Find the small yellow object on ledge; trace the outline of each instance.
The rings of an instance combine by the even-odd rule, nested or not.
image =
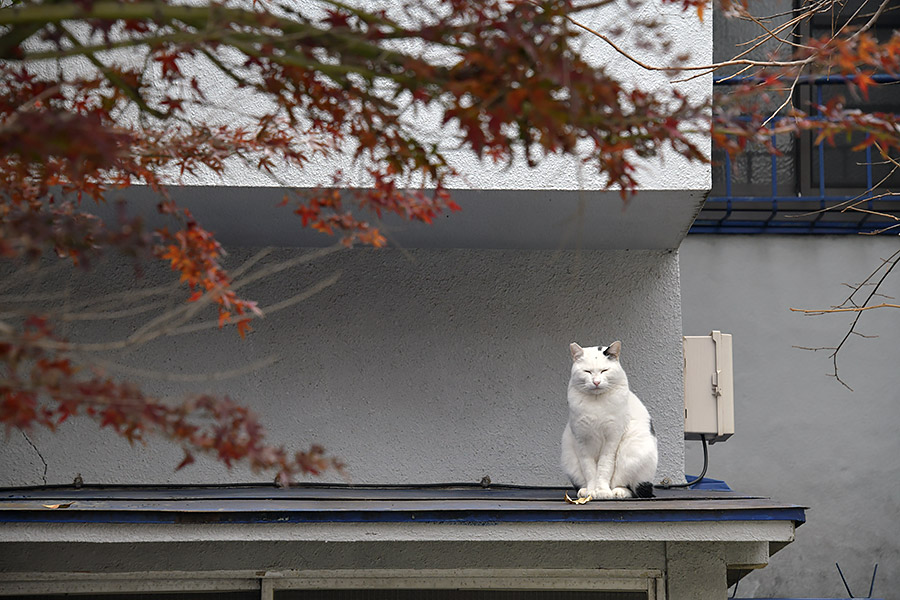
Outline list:
[[[565,499],[568,504],[572,504],[581,505],[586,503],[592,500],[592,496],[581,498],[577,498],[573,499],[569,497],[568,493],[565,494]]]

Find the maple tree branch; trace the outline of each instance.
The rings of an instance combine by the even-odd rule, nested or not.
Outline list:
[[[217,371],[210,373],[174,373],[170,371],[162,371],[139,368],[94,357],[90,360],[97,365],[107,370],[122,373],[126,375],[173,382],[198,383],[202,382],[206,383],[226,380],[240,377],[272,365],[279,361],[280,357],[273,355],[252,362],[248,364],[234,369]]]
[[[11,112],[6,119],[4,119],[0,128],[0,133],[4,133],[4,130],[8,130],[14,125],[20,114],[37,106],[42,102],[56,94],[60,91],[60,86],[56,85],[49,87],[18,106],[15,111]]]
[[[887,219],[891,219],[896,221],[900,221],[900,217],[896,215],[879,211],[863,208],[856,206],[851,206],[844,209],[842,212],[848,210],[878,216]],[[896,193],[886,193],[876,196],[879,197],[896,196]],[[867,234],[869,232],[862,232]]]
[[[844,211],[869,200],[881,197],[895,195],[894,193],[887,192],[877,196],[869,196],[871,191],[878,188],[887,181],[894,173],[900,165],[897,165],[879,181],[873,184],[872,188],[866,190],[847,200],[842,201],[832,206],[818,209],[795,215],[795,218],[807,217],[837,210]],[[882,151],[882,155],[886,156],[881,148],[876,141],[875,145]]]
[[[196,28],[195,37],[186,39],[172,38],[172,42],[192,41],[196,43],[203,41],[222,41],[223,36],[242,42],[248,39],[273,42],[272,36],[258,31],[243,32],[229,28],[220,28],[216,26],[233,23],[252,28],[281,29],[282,35],[278,37],[287,41],[305,39],[318,40],[321,45],[342,48],[355,56],[392,62],[402,62],[407,56],[369,41],[312,25],[296,12],[292,12],[296,19],[281,18],[272,13],[229,7],[211,3],[205,7],[152,2],[119,3],[102,1],[91,3],[65,3],[18,6],[0,11],[0,25],[16,26],[26,24],[45,24],[91,19],[107,21],[129,20],[162,21],[169,23],[177,21]],[[115,40],[116,48],[149,44],[143,37],[137,36],[129,40]],[[3,58],[26,60],[53,58],[52,54],[34,52],[20,57],[0,55]],[[85,47],[79,52],[96,52],[110,48],[105,44],[101,46]],[[150,43],[155,39],[148,37]],[[409,36],[416,36],[414,31]]]
[[[29,304],[59,300],[66,300],[69,304],[69,311],[82,310],[89,307],[96,308],[105,304],[117,308],[125,301],[143,300],[157,296],[169,296],[181,287],[177,282],[151,288],[132,290],[99,296],[79,301],[72,299],[68,291],[18,295],[12,294],[0,296],[0,303],[12,303]],[[23,274],[32,274],[27,267]],[[61,263],[58,267],[68,267],[68,265]]]
[[[237,289],[291,268],[318,260],[339,251],[346,249],[342,244],[335,244],[333,245],[310,251],[299,256],[266,266],[251,274],[244,276],[240,273],[241,277],[236,277],[232,285]]]
[[[868,311],[877,308],[900,308],[900,304],[882,303],[878,305],[869,305],[870,301],[878,294],[883,283],[900,261],[900,249],[886,259],[882,259],[882,264],[874,270],[860,283],[851,287],[853,291],[843,303],[830,309],[819,309],[815,310],[790,308],[790,310],[812,316],[817,316],[832,313],[842,313],[849,312],[855,315],[847,331],[839,343],[834,348],[819,348],[831,350],[830,358],[832,362],[832,376],[845,387],[852,391],[851,387],[839,377],[838,356],[841,350],[852,335],[862,335],[856,329],[862,315]],[[862,303],[858,304],[854,301],[854,296],[862,290],[866,285],[871,285],[871,290]],[[882,268],[884,272],[875,280]],[[850,303],[853,306],[845,306]]]
[[[797,85],[800,80],[803,71],[802,67],[797,70],[797,73],[792,82],[790,88],[786,91],[784,100],[770,115],[762,124],[761,127],[766,127],[772,120],[776,119],[778,115],[784,108],[790,104],[792,98]]]
[[[731,59],[703,65],[653,65],[639,59],[619,46],[608,36],[580,22],[569,15],[564,16],[568,21],[579,28],[602,40],[618,53],[640,67],[648,71],[677,72],[700,72],[695,75],[674,82],[684,82],[700,77],[727,67],[742,67],[742,71],[751,68],[799,68],[800,70],[816,61],[822,51],[828,48],[832,41],[846,29],[862,8],[858,8],[851,19],[847,20],[824,47],[806,57],[793,60],[758,60],[742,58],[768,42],[776,41],[783,45],[803,49],[812,49],[811,46],[794,43],[779,36],[782,31],[795,27],[800,23],[829,8],[834,4],[835,0],[825,0],[809,8],[803,13],[797,15],[773,29],[767,28],[758,17],[751,15],[745,8],[741,7],[741,15],[765,31],[755,39],[752,46],[743,50]],[[849,36],[848,41],[852,41],[873,27],[891,1],[883,0],[878,9],[864,26]],[[791,100],[789,95],[783,106]]]
[[[601,39],[621,55],[642,68],[649,71],[677,72],[682,71],[700,71],[711,72],[729,66],[772,67],[788,67],[801,66],[812,62],[813,57],[789,61],[777,61],[773,60],[765,61],[745,59],[736,59],[702,65],[677,65],[661,66],[651,65],[640,60],[621,48],[606,35],[587,26],[567,15],[566,19],[574,25]]]
[[[869,305],[857,307],[848,307],[825,309],[806,309],[790,308],[791,311],[798,312],[814,316],[831,313],[852,312],[860,312],[874,309],[885,308],[900,308],[900,304],[881,303],[876,305]]]
[[[220,287],[204,292],[201,297],[187,304],[181,305],[158,316],[148,322],[123,341],[121,348],[132,346],[139,346],[170,333],[197,315],[204,308],[215,301],[218,295],[225,290]],[[93,345],[87,347],[95,346],[102,349],[105,344]]]
[[[870,29],[875,25],[885,10],[891,2],[891,0],[882,0],[882,1],[878,8],[869,20],[861,27],[850,36],[851,40],[857,38]],[[862,9],[865,4],[864,2],[853,15],[855,17]]]
[[[880,235],[888,231],[891,231],[895,229],[900,228],[900,222],[880,229],[874,230],[870,232],[864,232],[863,235]]]
[[[765,33],[759,35],[756,39],[760,41],[741,54],[745,54],[759,47],[764,43],[769,42],[773,40],[778,41],[781,45],[799,48],[807,48],[809,47],[781,37],[780,35],[783,30],[792,28],[795,25],[789,21],[789,22],[781,24],[777,27],[770,29],[758,18],[752,15],[742,7],[742,13],[746,14],[748,19],[763,30]]]
[[[157,316],[146,323],[124,339],[101,342],[75,342],[47,339],[33,340],[29,345],[47,350],[68,351],[80,353],[101,353],[124,350],[146,344],[161,337],[169,337],[222,327],[220,321],[215,319],[189,324],[190,320],[199,314],[202,308],[214,301],[216,292],[212,290],[194,302],[179,305]],[[54,310],[37,310],[34,304],[38,302],[70,299],[67,292],[24,295],[9,295],[0,297],[0,302],[14,302],[31,305],[28,308],[4,313],[0,317],[25,316],[39,312],[69,322],[119,318],[138,315],[145,312],[146,303],[133,308],[116,311],[102,311],[80,312],[72,307],[91,306],[103,301],[120,306],[123,301],[171,294],[178,285],[169,285],[157,288],[112,294],[102,298],[75,302],[66,310],[57,314]],[[299,256],[254,269],[262,260],[272,252],[273,248],[263,248],[232,271],[232,290],[240,289],[289,269],[316,261],[345,248],[341,243],[306,252]],[[342,273],[337,272],[310,286],[306,289],[283,300],[261,309],[263,315],[280,311],[300,303],[336,283]],[[167,298],[148,304],[155,309],[171,303],[171,299]],[[260,317],[249,314],[248,319],[252,320]]]
[[[115,320],[135,316],[157,310],[172,303],[170,299],[164,299],[129,308],[123,308],[116,310],[94,310],[89,312],[73,311],[71,307],[67,306],[63,309],[46,308],[42,312],[45,316],[52,317],[55,321],[69,323],[73,322],[96,321]],[[23,317],[34,314],[35,310],[33,306],[25,308],[10,310],[0,313],[0,318]]]
[[[160,119],[165,119],[168,115],[149,106],[136,88],[128,83],[121,75],[98,59],[93,51],[85,49],[81,54],[93,64],[103,75],[110,83],[121,91],[140,108],[141,112],[149,114]],[[65,24],[60,24],[60,29],[66,33],[66,37],[70,43],[77,48],[82,49],[84,48],[80,42]]]
[[[303,291],[274,304],[259,307],[263,315],[270,315],[295,305],[309,298],[335,284],[339,280],[341,273],[337,272],[308,287]],[[169,337],[188,334],[221,327],[217,320],[212,319],[197,323],[185,324],[168,329],[163,335]],[[251,321],[263,317],[251,316]]]

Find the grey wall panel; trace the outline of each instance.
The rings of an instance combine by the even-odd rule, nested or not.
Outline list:
[[[803,316],[789,308],[825,308],[840,303],[851,291],[842,284],[859,282],[898,248],[896,236],[882,237],[730,236],[689,236],[680,248],[684,333],[701,336],[716,328],[734,335],[735,436],[711,447],[709,476],[726,480],[734,489],[810,506],[807,523],[797,531],[797,540],[773,558],[769,567],[752,574],[740,584],[739,597],[839,597],[847,595],[834,564],[839,561],[857,597],[866,594],[875,562],[879,564],[874,597],[887,597],[900,586],[900,460],[900,371],[897,367],[900,344],[900,323],[896,309],[872,310],[860,319],[860,332],[878,338],[851,337],[839,356],[839,375],[853,388],[851,392],[826,374],[832,369],[827,351],[813,352],[794,348],[835,346],[845,334],[853,315]],[[687,443],[687,472],[698,473],[702,455],[696,442]],[[900,298],[900,276],[892,275],[882,292]]]
[[[565,391],[571,362],[567,345],[572,341],[593,345],[623,340],[622,359],[635,391],[648,404],[660,437],[660,477],[681,477],[683,460],[681,403],[680,308],[677,253],[669,251],[611,251],[361,250],[343,251],[240,288],[265,309],[336,273],[338,282],[305,301],[268,315],[243,342],[233,329],[211,329],[161,339],[104,357],[119,376],[130,378],[164,398],[211,390],[248,404],[260,413],[273,441],[298,449],[317,441],[346,461],[351,482],[406,483],[477,481],[487,474],[495,482],[538,485],[566,483],[558,465],[558,441],[566,419]],[[0,455],[0,481],[5,485],[42,484],[43,460],[47,460],[47,483],[69,483],[79,472],[88,483],[207,483],[227,481],[265,481],[273,475],[226,469],[204,459],[174,474],[181,450],[155,440],[133,447],[93,423],[65,422],[56,434],[36,430],[29,435],[37,451],[16,430],[10,433]],[[133,270],[128,263],[112,262],[85,274],[60,271],[11,292],[65,290],[68,307],[87,297],[98,307],[103,297],[132,282]],[[127,337],[147,320],[146,314],[109,321],[70,324],[60,332],[74,339],[101,341]],[[263,258],[248,274],[293,259],[305,250],[280,249]],[[149,267],[137,287],[158,285],[168,276]],[[227,259],[232,268],[242,264],[256,250],[237,248]],[[272,358],[277,361],[237,377],[217,377]],[[191,382],[184,379],[207,373],[212,380]],[[172,307],[185,296],[171,293]]]

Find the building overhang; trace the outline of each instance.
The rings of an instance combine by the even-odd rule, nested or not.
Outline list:
[[[663,489],[652,499],[593,501],[583,505],[567,504],[564,489],[491,486],[405,487],[302,485],[284,489],[266,486],[197,487],[61,487],[4,490],[0,496],[0,542],[4,549],[0,572],[5,583],[22,590],[49,589],[38,584],[48,572],[62,582],[68,572],[102,590],[108,582],[139,573],[170,582],[204,574],[235,585],[253,579],[279,578],[279,585],[310,585],[309,580],[401,579],[428,572],[432,586],[465,573],[470,577],[542,575],[551,586],[562,577],[581,577],[589,588],[596,577],[638,581],[651,586],[664,579],[670,555],[680,549],[712,548],[724,563],[729,582],[767,564],[770,555],[793,540],[795,529],[805,521],[805,508],[726,491]]]
[[[568,490],[554,487],[489,486],[384,486],[302,485],[285,488],[251,485],[244,486],[60,487],[7,489],[0,497],[0,522],[25,526],[39,523],[110,525],[200,525],[247,526],[277,524],[301,526],[292,539],[352,541],[353,534],[338,539],[314,526],[323,525],[331,532],[338,523],[367,531],[382,531],[388,539],[405,540],[405,532],[427,523],[427,530],[415,532],[415,540],[445,540],[449,530],[460,525],[481,524],[492,527],[490,539],[540,539],[557,540],[561,531],[587,539],[749,541],[763,539],[756,531],[780,532],[775,541],[792,541],[794,528],[805,521],[805,507],[775,502],[767,498],[720,490],[656,489],[653,499],[596,500],[580,505],[564,501]],[[610,532],[604,539],[577,533],[585,529]],[[464,540],[479,539],[478,530],[467,530]],[[647,527],[664,526],[664,530],[646,537]],[[734,538],[726,538],[725,530],[734,531]],[[737,524],[751,526],[742,533]],[[528,536],[514,532],[529,530]]]
[[[463,210],[441,215],[431,224],[407,221],[395,216],[385,216],[383,222],[370,221],[383,231],[391,245],[407,248],[536,249],[671,249],[679,246],[703,205],[708,190],[641,190],[625,200],[618,191],[576,190],[469,190],[451,190],[452,198]],[[281,188],[218,186],[184,186],[171,189],[171,195],[178,205],[188,209],[205,228],[213,232],[225,246],[259,246],[314,247],[334,244],[334,237],[302,227],[300,217],[292,213],[293,201],[282,206],[286,191]],[[151,226],[160,222],[155,212],[158,198],[146,189],[132,188],[126,191],[130,213],[145,215]],[[112,207],[99,207],[99,212],[112,219],[116,214]]]

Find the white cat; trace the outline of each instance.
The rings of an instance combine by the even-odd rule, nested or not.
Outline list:
[[[619,362],[621,342],[615,341],[607,347],[581,347],[575,343],[570,344],[573,363],[568,389],[569,417],[562,438],[561,466],[578,491],[578,497],[607,498],[652,497],[652,481],[656,471],[658,459],[657,441],[649,413],[640,400],[629,388],[627,377]]]

